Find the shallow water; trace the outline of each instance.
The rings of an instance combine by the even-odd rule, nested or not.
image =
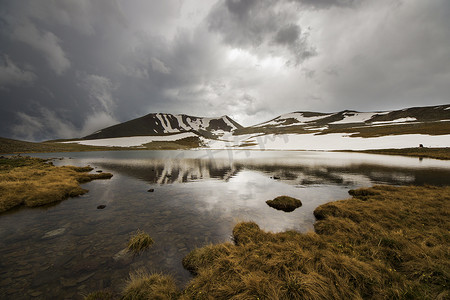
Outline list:
[[[77,299],[95,290],[106,288],[120,291],[130,271],[141,269],[172,274],[181,287],[192,277],[182,268],[181,260],[192,249],[211,243],[229,241],[233,226],[237,221],[254,220],[264,229],[276,232],[291,229],[303,232],[313,229],[313,210],[319,205],[330,201],[347,198],[349,189],[380,184],[450,185],[450,162],[406,157],[347,153],[276,151],[203,151],[133,151],[32,154],[39,157],[62,157],[53,161],[55,165],[90,165],[98,170],[115,174],[112,179],[95,181],[82,185],[91,191],[80,197],[67,200],[52,206],[32,209],[21,208],[0,215],[0,299],[57,298]],[[129,236],[138,229],[148,232],[156,243],[141,256],[130,256],[123,253]],[[280,195],[287,195],[302,199],[303,206],[290,213],[275,210],[266,205],[265,201]],[[106,205],[106,209],[98,210],[97,205]],[[155,192],[147,192],[152,187]]]

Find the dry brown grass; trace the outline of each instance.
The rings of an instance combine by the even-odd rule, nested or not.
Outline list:
[[[127,246],[128,251],[138,254],[143,251],[144,251],[150,247],[154,242],[152,238],[146,233],[140,230],[137,230],[136,232],[130,239]]]
[[[112,177],[111,173],[91,174],[86,173],[93,169],[89,167],[78,167],[70,166],[56,167],[48,163],[41,159],[26,157],[13,157],[9,158],[0,158],[0,212],[5,211],[17,206],[24,205],[31,207],[39,206],[61,201],[70,197],[76,197],[89,191],[80,187],[80,183],[84,183],[96,179],[107,179]]]
[[[203,144],[199,137],[188,137],[179,140],[173,141],[156,141],[148,143],[143,145],[143,149],[150,150],[173,150],[188,149],[197,148],[203,145]]]
[[[105,290],[99,290],[101,291],[96,291],[91,293],[84,297],[84,300],[111,300],[118,299],[111,291]]]
[[[378,149],[374,150],[356,151],[357,152],[371,153],[376,154],[395,155],[410,156],[415,157],[430,158],[446,160],[450,160],[450,148],[430,148],[424,147],[422,148],[419,147],[415,148],[391,149]]]
[[[51,141],[36,143],[10,139],[0,137],[0,153],[12,154],[15,153],[38,153],[61,152],[74,152],[93,151],[128,150],[131,148],[117,147],[108,147],[94,146],[82,145],[75,143],[60,143],[56,141]]]
[[[197,137],[190,137],[174,141],[170,141],[152,142],[140,147],[118,147],[96,146],[92,146],[73,143],[61,143],[57,141],[50,141],[38,143],[15,140],[0,137],[0,153],[12,154],[15,153],[28,153],[71,152],[98,151],[115,151],[138,150],[167,150],[190,149],[202,146],[201,140]]]
[[[130,278],[125,288],[122,293],[123,295],[121,299],[126,300],[133,300],[156,299],[164,300],[167,299],[178,299],[179,292],[178,291],[174,281],[170,276],[159,274],[149,274],[144,271],[138,271],[135,273],[130,274]]]
[[[261,231],[256,223],[238,223],[233,231],[234,244],[228,243],[213,245],[194,250],[183,261],[183,265],[196,275],[182,294],[181,299],[444,299],[449,296],[450,262],[450,217],[450,187],[405,187],[375,186],[375,187],[354,192],[355,198],[325,204],[316,209],[315,214],[319,220],[315,225],[316,233],[303,234],[290,231],[277,234]]]

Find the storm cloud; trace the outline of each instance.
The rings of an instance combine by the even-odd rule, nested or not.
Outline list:
[[[32,140],[80,137],[107,126],[153,112],[183,113],[201,116],[228,115],[245,126],[268,120],[282,113],[304,110],[328,112],[347,109],[364,110],[380,110],[449,103],[450,87],[450,3],[445,0],[428,1],[372,0],[257,0],[181,1],[107,0],[25,0],[21,1],[5,0],[0,3],[0,136]]]
[[[258,0],[244,1],[226,0],[224,1],[219,1],[212,9],[208,17],[208,23],[209,27],[212,31],[217,32],[222,36],[224,43],[234,47],[243,48],[249,48],[252,52],[257,53],[259,57],[269,56],[278,57],[286,59],[286,65],[293,64],[297,66],[306,59],[316,54],[314,47],[308,44],[307,38],[309,33],[303,33],[301,27],[297,24],[299,17],[297,10],[298,8],[295,2],[290,2],[271,0]]]

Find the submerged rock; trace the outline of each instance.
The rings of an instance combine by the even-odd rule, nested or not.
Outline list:
[[[154,192],[154,189],[149,189],[148,192]]]
[[[29,295],[33,297],[38,297],[42,295],[44,293],[40,291],[31,291],[33,292],[29,292]]]
[[[95,272],[88,274],[81,277],[76,280],[77,284],[79,284],[85,281],[90,278],[94,275],[95,275]]]
[[[114,255],[113,258],[114,261],[131,261],[132,255],[129,253],[127,248],[125,248],[121,250]]]
[[[65,232],[66,229],[64,228],[58,228],[60,229],[53,230],[46,233],[45,234],[42,238],[42,239],[46,239],[55,237],[61,235]]]

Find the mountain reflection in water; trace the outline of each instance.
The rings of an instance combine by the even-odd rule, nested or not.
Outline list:
[[[293,154],[294,158],[290,157],[276,157],[277,152],[255,152],[245,157],[223,157],[223,155],[209,156],[203,155],[199,158],[150,158],[108,159],[102,158],[92,161],[99,167],[112,170],[150,183],[161,184],[183,183],[201,180],[216,179],[227,181],[243,170],[250,170],[262,173],[290,184],[303,186],[321,184],[328,184],[348,186],[354,184],[393,184],[397,185],[406,184],[421,185],[425,184],[444,185],[450,183],[448,178],[450,163],[406,157],[392,157],[380,155],[310,152],[303,152],[299,157],[298,152]],[[371,159],[367,160],[361,159],[361,155]],[[352,160],[352,156],[360,157]]]

